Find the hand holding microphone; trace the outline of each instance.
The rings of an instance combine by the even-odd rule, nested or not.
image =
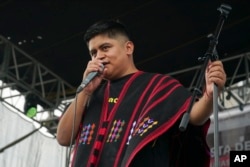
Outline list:
[[[97,71],[93,71],[95,72],[90,72],[87,76],[82,82],[78,88],[76,92],[77,93],[81,92],[96,76],[100,73]],[[104,66],[102,63],[101,70],[102,72],[104,70]]]

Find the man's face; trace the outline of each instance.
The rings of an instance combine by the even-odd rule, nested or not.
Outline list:
[[[110,80],[119,78],[127,74],[125,74],[130,62],[129,60],[129,56],[133,53],[131,53],[131,49],[129,47],[129,41],[125,37],[121,36],[121,35],[114,38],[111,38],[106,35],[97,35],[89,41],[88,46],[92,60],[99,59],[97,60],[102,60],[103,64],[104,64],[107,71],[105,74],[105,78]]]

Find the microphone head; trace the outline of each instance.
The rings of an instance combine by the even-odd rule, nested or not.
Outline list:
[[[100,73],[97,71],[92,71],[94,72],[90,72],[87,76],[82,82],[80,86],[78,88],[76,92],[78,93],[81,92],[93,79]],[[103,63],[101,67],[102,69],[101,68],[102,72],[104,70],[104,66]]]

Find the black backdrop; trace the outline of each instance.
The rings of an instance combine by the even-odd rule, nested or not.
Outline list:
[[[82,78],[82,73],[89,58],[87,49],[83,41],[83,34],[89,25],[100,19],[115,18],[120,20],[127,24],[133,36],[136,48],[135,53],[135,62],[139,69],[152,72],[167,73],[195,66],[201,64],[196,59],[205,53],[208,47],[209,42],[207,35],[214,31],[219,19],[220,13],[217,9],[223,2],[232,6],[232,10],[223,27],[217,48],[221,59],[250,51],[250,1],[246,0],[188,0],[184,1],[168,0],[122,1],[71,1],[61,0],[41,1],[37,2],[27,1],[1,0],[0,3],[0,34],[7,38],[15,44],[62,78],[77,88]],[[187,78],[191,79],[193,75],[177,77],[185,84]],[[225,69],[229,76],[232,75],[234,70],[230,68]]]

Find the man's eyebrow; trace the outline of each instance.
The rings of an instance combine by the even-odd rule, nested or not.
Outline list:
[[[108,42],[105,42],[101,44],[96,48],[101,48],[106,45],[112,45]],[[88,52],[91,53],[92,53],[98,49],[93,48],[95,49],[92,49]]]
[[[110,43],[106,42],[102,44],[97,48],[100,48],[104,46],[105,45],[110,45]]]

